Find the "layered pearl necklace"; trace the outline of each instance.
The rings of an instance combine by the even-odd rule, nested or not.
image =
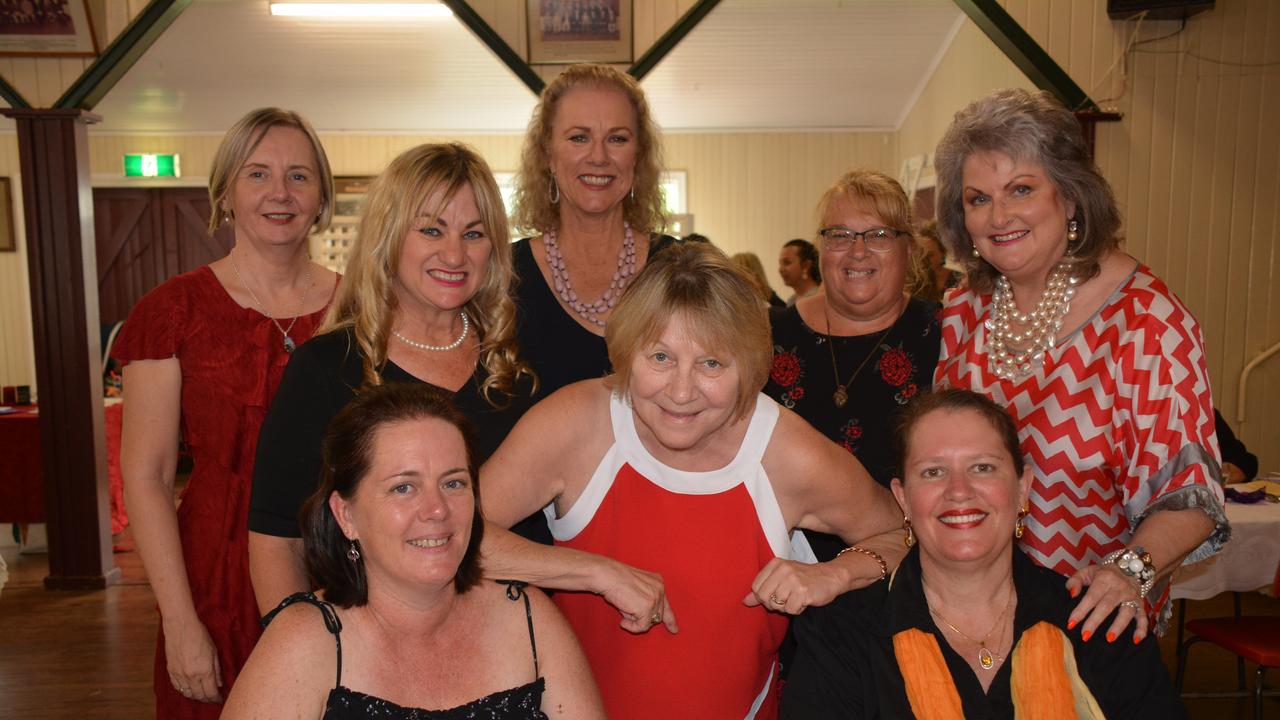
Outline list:
[[[617,303],[629,279],[635,273],[635,245],[632,232],[628,224],[624,222],[624,241],[618,257],[617,266],[609,286],[600,298],[591,303],[583,303],[573,288],[554,230],[549,230],[544,234],[543,242],[546,253],[546,261],[551,274],[554,287],[563,302],[585,320],[603,328],[606,323],[600,316],[610,311]]]
[[[1049,276],[1046,288],[1032,313],[1024,314],[1018,310],[1008,279],[1002,275],[997,278],[991,310],[984,324],[988,334],[987,342],[989,371],[1002,379],[1011,380],[1025,378],[1043,363],[1045,353],[1054,343],[1070,307],[1078,280],[1070,274],[1071,264],[1059,261]]]
[[[414,348],[424,351],[432,351],[439,352],[452,350],[460,346],[467,336],[469,331],[469,321],[465,311],[460,311],[460,315],[462,323],[462,329],[460,335],[453,341],[445,345],[433,345],[416,341],[409,338],[394,330],[392,332],[393,336],[399,341]]]

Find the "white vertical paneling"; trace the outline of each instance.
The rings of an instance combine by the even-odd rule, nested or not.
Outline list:
[[[1272,120],[1280,114],[1280,55],[1280,6],[1267,0],[1219,0],[1213,10],[1194,16],[1178,36],[1139,47],[1129,58],[1127,84],[1117,72],[1107,76],[1135,25],[1107,18],[1099,2],[1088,20],[1083,4],[1064,0],[1002,0],[1002,5],[1095,99],[1125,91],[1113,104],[1126,115],[1121,123],[1099,125],[1097,159],[1117,194],[1126,223],[1126,249],[1153,268],[1187,304],[1202,324],[1215,403],[1234,424],[1238,375],[1244,364],[1280,338],[1280,176],[1280,144]],[[1280,470],[1280,358],[1261,365],[1251,378],[1246,420],[1235,430],[1261,459],[1264,470]],[[1177,32],[1179,22],[1143,22],[1139,40]],[[1072,5],[1067,23],[1061,6]],[[1062,26],[1069,28],[1064,47]]]
[[[32,359],[31,325],[25,243],[24,239],[18,149],[15,135],[0,136],[0,175],[9,177],[13,194],[13,214],[16,252],[0,252],[0,384],[6,385],[23,384],[35,386],[35,377]]]

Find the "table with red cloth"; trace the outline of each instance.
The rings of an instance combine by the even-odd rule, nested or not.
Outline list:
[[[38,407],[19,407],[16,412],[0,415],[0,523],[40,523],[46,520]],[[111,509],[112,535],[121,532],[129,523],[123,500],[123,487],[120,466],[120,445],[123,404],[118,400],[107,400],[104,409]]]

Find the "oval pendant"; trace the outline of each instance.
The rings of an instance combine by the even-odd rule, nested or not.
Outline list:
[[[989,670],[994,666],[995,662],[994,658],[990,651],[985,647],[980,647],[978,657],[981,667],[985,670]]]
[[[848,396],[844,386],[840,385],[834,392],[832,398],[835,405],[839,408],[843,408],[848,400]]]
[[[292,338],[287,335],[283,336],[283,346],[286,353],[290,354],[296,349],[296,345]]]

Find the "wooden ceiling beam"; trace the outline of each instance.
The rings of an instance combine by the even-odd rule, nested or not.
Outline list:
[[[699,0],[640,57],[627,72],[640,81],[661,62],[664,57],[672,50],[719,4],[720,0]]]
[[[464,0],[441,0],[463,24],[467,26],[530,90],[536,96],[540,95],[545,83],[528,62],[523,58]]]

